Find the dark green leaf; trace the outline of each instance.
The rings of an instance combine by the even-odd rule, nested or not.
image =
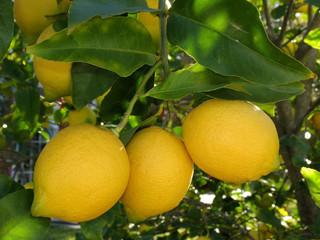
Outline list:
[[[281,223],[279,219],[277,218],[276,217],[272,211],[267,208],[261,208],[259,211],[257,216],[259,220],[263,222],[268,223],[275,227],[281,227]]]
[[[126,110],[130,101],[136,92],[139,85],[144,75],[149,69],[149,67],[143,67],[130,76],[126,78],[119,78],[113,85],[110,92],[105,96],[101,104],[100,111],[100,116],[105,122],[121,118]],[[132,115],[138,115],[143,114],[147,111],[148,103],[143,99],[139,99],[135,105],[133,110]],[[150,78],[146,86],[148,90],[150,83],[153,87],[153,82]]]
[[[28,52],[43,58],[50,60],[69,62],[85,62],[115,72],[121,76],[129,76],[136,70],[145,64],[152,65],[156,62],[156,51],[151,36],[145,27],[140,22],[133,18],[125,17],[118,17],[103,19],[96,17],[78,27],[69,35],[66,29],[55,34],[50,38],[36,45],[31,46],[27,48]]]
[[[226,86],[231,83],[224,77],[211,71],[206,69],[199,65],[195,65],[188,69],[175,72],[169,75],[165,82],[155,87],[148,92],[147,95],[155,98],[164,99],[175,99],[183,97],[191,93],[200,92],[205,92],[212,91]]]
[[[0,61],[3,59],[4,55],[5,55],[10,43],[13,36],[14,28],[13,6],[13,2],[10,0],[1,0],[0,3]]]
[[[318,0],[305,0],[305,2],[315,6],[320,7],[320,1]]]
[[[137,126],[127,131],[121,132],[120,137],[120,139],[125,146],[130,140],[135,133],[140,129],[151,126],[152,125],[156,122],[157,118],[159,117],[163,110],[162,104],[161,106],[156,114],[148,118],[141,123]]]
[[[310,191],[310,193],[317,206],[320,208],[320,172],[314,169],[304,167],[302,168],[301,169],[301,173],[306,180]]]
[[[279,19],[284,16],[286,11],[287,5],[281,5],[277,7],[271,11],[271,14],[272,18],[277,19]]]
[[[80,223],[81,228],[82,232],[88,240],[103,240],[103,236],[102,233],[103,229],[106,225],[110,225],[113,224],[117,215],[120,211],[120,204],[118,203],[111,208],[111,209],[101,216],[97,218],[87,222],[84,222]]]
[[[250,82],[259,84],[272,85],[276,85],[285,84],[313,77],[313,73],[296,60],[288,56],[272,44],[268,39],[256,8],[250,2],[243,0],[176,0],[170,10],[170,15],[168,19],[168,39],[172,44],[177,45],[184,49],[202,65],[220,74],[225,75],[238,76]]]
[[[313,48],[320,49],[320,29],[318,28],[316,29],[315,29],[309,32],[307,36],[304,40],[305,42]]]
[[[33,191],[23,189],[7,195],[0,200],[0,239],[7,240],[43,240],[46,234],[49,229],[51,220],[47,218],[36,218],[31,216],[30,211],[31,206],[33,199]]]
[[[73,104],[75,108],[80,109],[86,105],[94,99],[100,96],[106,92],[113,84],[119,77],[116,73],[100,68],[90,65],[82,63],[74,63],[72,69],[72,94]]]
[[[303,86],[300,82],[290,83],[283,85],[276,85],[272,86],[264,85],[253,84],[242,82],[238,82],[228,88],[223,88],[209,93],[205,93],[209,96],[223,99],[236,100],[245,100],[254,102],[259,103],[272,103],[287,99],[302,93],[304,90]]]
[[[33,128],[36,124],[38,122],[40,111],[40,96],[38,92],[31,89],[21,89],[23,90],[18,90],[15,94],[16,105],[20,111],[21,116],[24,121],[31,127]]]
[[[13,179],[8,176],[0,174],[0,199],[6,195],[13,192],[23,189],[23,186],[14,181]]]
[[[69,22],[69,27],[71,30],[81,23],[97,15],[99,15],[104,18],[112,16],[119,15],[126,13],[134,13],[138,11],[150,11],[145,0],[89,0],[91,1],[83,0],[74,0],[72,4],[70,9]]]

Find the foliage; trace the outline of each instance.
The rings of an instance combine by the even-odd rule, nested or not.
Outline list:
[[[172,6],[166,10],[164,1],[160,0],[159,9],[149,9],[145,0],[73,0],[67,19],[64,14],[53,24],[57,29],[63,29],[42,43],[30,46],[14,21],[12,0],[0,0],[0,134],[6,136],[6,146],[0,149],[0,200],[0,239],[44,239],[50,225],[50,219],[32,217],[29,212],[33,194],[5,175],[17,176],[12,172],[13,167],[36,159],[39,152],[32,147],[31,140],[41,136],[47,141],[60,129],[67,125],[68,111],[90,106],[98,115],[97,124],[102,124],[114,129],[125,145],[139,129],[155,124],[181,135],[181,123],[190,110],[205,100],[212,98],[249,100],[257,104],[271,115],[278,128],[281,146],[281,168],[257,181],[236,185],[217,180],[196,169],[188,192],[178,207],[166,213],[136,224],[129,223],[121,203],[117,203],[113,208],[97,219],[80,224],[82,232],[76,235],[76,239],[191,239],[201,235],[216,239],[254,239],[254,230],[264,239],[320,239],[320,211],[310,196],[318,203],[319,187],[314,178],[299,172],[304,167],[320,171],[320,132],[312,125],[311,116],[320,110],[319,82],[316,76],[320,74],[319,41],[320,3],[315,0],[236,0],[180,0],[170,1]],[[44,93],[34,74],[32,62],[34,55],[54,61],[72,62],[72,106],[61,99],[51,102],[44,98]],[[136,12],[150,12],[159,16],[161,27],[161,46],[158,52],[149,32],[136,18]],[[290,57],[283,50],[294,42],[297,46]],[[99,107],[95,99],[111,88]],[[304,13],[301,9],[302,5],[308,8]],[[50,122],[49,130],[44,126]]]

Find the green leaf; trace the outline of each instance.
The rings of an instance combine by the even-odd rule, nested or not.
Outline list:
[[[67,62],[83,62],[115,72],[121,76],[129,76],[136,70],[145,64],[152,65],[156,62],[156,50],[152,40],[151,36],[143,24],[133,18],[125,17],[116,17],[104,19],[96,17],[75,29],[72,33],[68,34],[66,29],[55,34],[50,38],[36,45],[28,47],[27,50],[30,53],[46,59]]]
[[[33,199],[33,191],[23,189],[7,195],[0,200],[0,239],[3,240],[39,240],[44,239],[46,234],[49,229],[51,220],[47,218],[36,218],[31,216],[30,211],[31,206]]]
[[[120,137],[120,139],[125,146],[139,129],[145,128],[151,126],[156,122],[158,118],[161,114],[163,111],[163,106],[161,105],[157,113],[154,115],[148,118],[141,123],[137,126],[127,131],[125,131],[121,132]]]
[[[40,111],[40,96],[38,92],[31,89],[21,89],[23,90],[18,90],[15,94],[16,105],[20,111],[21,116],[24,121],[32,128],[35,127],[37,122],[38,122]]]
[[[76,109],[80,109],[86,105],[94,99],[100,96],[106,92],[113,84],[119,77],[116,73],[84,63],[74,63],[72,67],[72,94],[73,104]]]
[[[91,1],[83,0],[74,0],[72,4],[70,9],[69,22],[69,29],[72,30],[78,25],[87,20],[95,16],[100,15],[103,19],[111,16],[120,15],[126,13],[134,13],[138,11],[151,11],[148,6],[145,0],[89,0]]]
[[[252,83],[268,85],[276,85],[285,84],[313,77],[313,73],[302,65],[300,62],[288,56],[275,46],[268,39],[256,8],[250,2],[243,0],[176,0],[170,10],[170,14],[167,25],[169,42],[182,48],[200,64],[220,74],[225,75],[238,76]]]
[[[304,40],[305,42],[313,48],[320,49],[320,29],[318,28],[316,29],[315,29],[309,32],[305,39]]]
[[[105,96],[101,104],[100,111],[100,117],[106,122],[118,119],[122,117],[128,106],[128,104],[136,92],[139,85],[144,75],[151,68],[147,66],[140,69],[130,76],[126,78],[119,78],[113,85],[110,92]],[[145,101],[145,98],[140,98],[136,103],[133,110],[132,115],[140,115],[146,113],[148,106],[148,102]],[[153,82],[150,78],[145,88],[150,89],[149,85],[153,86]]]
[[[1,0],[0,3],[0,61],[3,59],[10,44],[11,40],[13,36],[14,28],[13,5],[13,2],[10,0]]]
[[[107,225],[111,225],[115,222],[116,217],[120,211],[120,204],[119,202],[116,204],[108,211],[101,216],[97,218],[87,222],[83,222],[79,223],[81,227],[82,232],[88,240],[103,240],[103,236],[102,232],[104,227]]]
[[[306,3],[319,7],[320,7],[320,1],[318,0],[305,0]]]
[[[23,186],[14,181],[13,179],[8,176],[0,174],[0,199],[6,195],[13,192],[23,189],[24,189]]]
[[[204,68],[199,65],[194,65],[193,67],[175,72],[171,73],[165,82],[151,89],[146,95],[156,98],[163,99],[175,99],[183,97],[191,93],[200,92],[205,92],[212,91],[226,86],[231,83],[224,78],[224,77]]]
[[[320,172],[314,169],[304,167],[302,168],[301,169],[301,173],[306,180],[310,191],[310,193],[317,206],[320,208]]]
[[[275,85],[273,86],[253,84],[242,82],[238,82],[226,88],[219,89],[205,94],[209,96],[213,97],[230,100],[244,100],[253,102],[258,103],[274,103],[279,101],[288,99],[294,96],[301,94],[304,90],[303,86],[300,82],[290,83],[283,85]]]
[[[277,227],[281,227],[281,223],[279,219],[277,218],[276,217],[273,211],[272,211],[267,208],[261,208],[258,212],[257,217],[260,221],[271,224],[272,226]]]
[[[271,11],[271,14],[272,18],[277,19],[279,19],[284,16],[286,11],[287,5],[281,5],[277,7]]]

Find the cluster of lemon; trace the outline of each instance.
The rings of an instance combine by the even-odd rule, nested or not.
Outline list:
[[[35,216],[54,217],[69,221],[81,222],[94,219],[110,209],[119,199],[124,206],[130,221],[137,222],[173,209],[179,204],[188,190],[192,177],[195,163],[201,169],[210,175],[220,180],[237,183],[253,181],[277,169],[279,165],[278,155],[279,143],[275,127],[271,119],[261,110],[254,105],[244,101],[231,101],[214,99],[203,103],[189,113],[182,125],[184,141],[177,136],[159,127],[153,126],[138,131],[126,146],[107,128],[86,123],[80,123],[67,127],[54,136],[41,153],[36,163],[34,171],[34,200],[31,213]]]
[[[153,126],[138,131],[126,146],[107,128],[95,125],[95,121],[79,120],[79,113],[75,111],[74,122],[70,116],[72,124],[55,135],[42,151],[35,165],[33,185],[35,194],[31,211],[33,216],[53,217],[68,221],[81,222],[90,220],[100,216],[120,200],[124,206],[130,221],[137,222],[173,209],[179,204],[188,190],[192,179],[194,164],[211,176],[224,181],[239,183],[256,180],[277,168],[279,163],[278,159],[279,141],[275,127],[271,119],[261,110],[249,102],[219,100],[215,99],[205,102],[190,112],[183,123],[183,139],[159,127]],[[61,12],[69,11],[70,0],[62,0],[58,6],[56,0],[15,0],[15,18],[22,32],[26,35],[29,44],[40,42],[54,34],[52,23]],[[56,62],[34,57],[35,72],[45,91],[47,99],[71,95],[71,63]],[[149,25],[151,19],[158,21],[150,12],[137,17],[140,21],[146,20]],[[153,31],[159,34],[159,24],[150,24],[158,27]],[[152,3],[149,7],[158,7]],[[83,111],[90,111],[86,107]]]

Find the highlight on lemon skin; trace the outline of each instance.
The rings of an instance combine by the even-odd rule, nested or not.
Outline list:
[[[118,202],[126,187],[128,182],[130,171],[130,166],[127,153],[125,148],[121,141],[109,130],[103,127],[98,127],[87,123],[83,123],[65,128],[52,138],[42,151],[39,156],[36,162],[33,179],[34,185],[34,198],[31,209],[32,215],[36,217],[52,217],[67,221],[76,222],[82,222],[91,220],[98,217],[107,211]]]
[[[193,173],[193,163],[190,158],[181,139],[161,128],[153,126],[148,128],[143,129],[136,133],[127,145],[127,150],[129,158],[131,171],[128,185],[123,195],[120,200],[124,206],[128,217],[131,222],[139,222],[156,215],[169,211],[178,206],[186,193],[189,187]]]
[[[58,19],[58,15],[61,13],[67,12],[71,3],[71,0],[64,0],[58,5],[56,0],[14,0],[14,15],[16,22],[19,27],[21,31],[26,37],[29,45],[34,44],[37,40],[42,31],[48,26]]]
[[[182,127],[184,142],[187,150],[195,164],[206,173],[216,178],[227,182],[242,183],[256,180],[265,175],[279,168],[279,163],[278,155],[279,149],[279,141],[275,125],[268,115],[251,103],[243,101],[233,101],[214,99],[203,103],[191,111],[187,116]]]
[[[45,96],[46,100],[53,101],[58,98],[65,96],[70,96],[72,87],[71,76],[71,71],[72,63],[63,62],[47,60],[39,57],[35,56],[33,62],[35,75],[44,88]],[[49,38],[56,33],[54,29],[52,23],[42,32],[37,41],[39,43]]]

